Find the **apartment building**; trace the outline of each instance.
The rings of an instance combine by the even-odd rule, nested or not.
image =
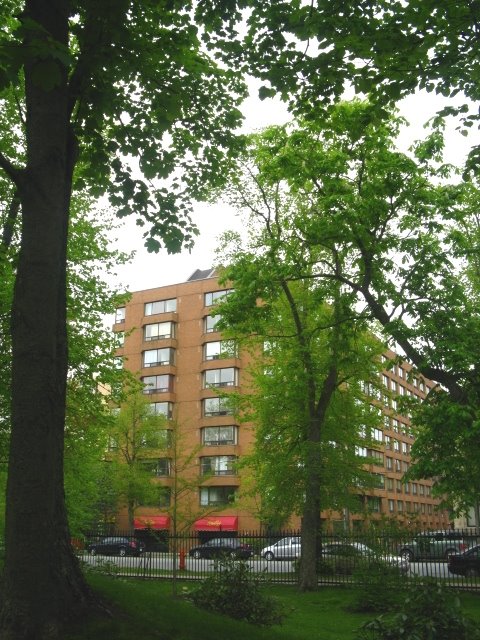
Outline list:
[[[125,306],[117,309],[113,330],[119,335],[118,357],[122,364],[142,380],[152,411],[170,420],[180,446],[181,456],[191,465],[175,465],[190,479],[189,490],[178,497],[178,509],[190,529],[198,532],[259,530],[258,505],[256,499],[233,501],[247,478],[235,463],[253,447],[253,424],[238,424],[222,393],[245,389],[242,373],[248,364],[248,356],[237,352],[230,341],[224,340],[216,328],[215,304],[228,290],[218,284],[214,272],[197,270],[186,282],[135,292]],[[403,483],[402,478],[410,463],[410,451],[413,440],[409,418],[398,413],[398,399],[404,394],[424,398],[430,383],[419,376],[414,376],[408,362],[384,369],[381,375],[381,384],[374,389],[365,384],[366,400],[378,405],[383,417],[383,428],[374,429],[373,444],[358,448],[358,454],[374,461],[369,470],[378,478],[378,486],[364,496],[365,510],[374,517],[397,516],[405,520],[416,519],[423,528],[443,528],[449,526],[448,513],[437,510],[437,502],[431,495],[431,480]],[[171,473],[171,458],[162,457],[155,466],[155,480],[166,486],[167,496],[163,504],[139,506],[136,512],[135,528],[171,529],[172,523],[172,504],[168,497],[174,489],[175,479]],[[348,518],[350,526],[357,527],[363,516],[356,514],[323,513],[322,517],[332,528]],[[117,524],[120,529],[127,526],[125,513],[120,513]],[[386,352],[383,357],[386,362],[395,358],[394,352]],[[295,528],[300,522],[294,518],[290,524]]]

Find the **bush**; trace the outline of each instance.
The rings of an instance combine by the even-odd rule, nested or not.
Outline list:
[[[355,581],[360,588],[357,594],[356,599],[350,608],[353,612],[378,612],[391,611],[398,607],[401,596],[405,596],[405,592],[408,584],[404,576],[399,568],[380,561],[372,561],[362,564],[356,568],[353,574]]]
[[[463,615],[458,598],[455,593],[433,582],[425,582],[411,588],[399,612],[390,616],[380,616],[374,620],[363,625],[357,632],[357,640],[480,640],[480,631],[472,620]]]
[[[255,625],[268,626],[275,624],[280,624],[285,616],[278,601],[273,597],[264,594],[261,587],[266,583],[263,575],[252,571],[248,565],[244,562],[228,558],[217,561],[216,572],[204,580],[199,587],[190,593],[190,598],[196,606],[211,611],[224,614],[236,619],[244,620]]]

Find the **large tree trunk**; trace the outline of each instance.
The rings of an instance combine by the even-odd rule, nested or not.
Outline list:
[[[58,63],[58,82],[53,89],[39,81],[38,61],[33,60],[25,66],[27,110],[27,165],[19,185],[22,213],[22,237],[12,309],[12,429],[7,493],[5,573],[0,635],[5,640],[60,638],[62,623],[75,615],[81,615],[89,601],[89,592],[70,544],[63,489],[63,450],[67,364],[66,308],[66,252],[69,205],[74,158],[68,111],[67,71]],[[28,0],[26,4],[26,15],[38,23],[58,42],[67,44],[68,2],[57,0],[54,7],[46,0]],[[40,31],[26,38],[44,38]]]

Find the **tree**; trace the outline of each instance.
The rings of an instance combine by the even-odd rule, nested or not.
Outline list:
[[[119,500],[127,507],[129,528],[133,529],[135,512],[138,506],[149,504],[160,504],[162,495],[166,493],[166,488],[153,480],[154,476],[161,473],[160,465],[164,464],[167,470],[171,459],[165,457],[158,459],[159,451],[165,451],[170,447],[171,431],[165,417],[151,412],[149,399],[139,390],[134,388],[127,396],[121,407],[114,417],[109,433],[109,448],[111,452],[109,459],[110,472]],[[163,475],[169,475],[168,471],[163,469]]]
[[[260,4],[250,1],[247,32],[237,39],[237,48],[230,42],[230,50],[237,61],[247,65],[251,73],[266,82],[260,89],[260,98],[277,94],[287,101],[294,112],[316,118],[319,108],[337,102],[348,88],[369,96],[376,105],[392,104],[419,89],[437,93],[447,103],[438,116],[460,115],[462,132],[466,133],[479,121],[478,108],[480,85],[478,79],[478,4],[471,0],[409,0],[405,2],[384,2],[380,0],[362,0],[355,2],[320,0],[314,3],[268,0]],[[480,148],[477,144],[471,151],[468,170],[478,171]],[[228,32],[228,37],[233,40],[236,33]]]
[[[466,406],[453,402],[448,394],[443,389],[436,389],[422,406],[412,408],[415,421],[415,441],[412,447],[413,465],[407,474],[408,479],[434,477],[433,492],[452,513],[465,513],[473,506],[478,524],[478,507],[480,496],[480,445],[478,433],[480,423],[478,406]]]
[[[5,129],[6,117],[2,117],[1,172],[11,182],[11,208],[21,212],[22,227],[12,311],[12,422],[7,497],[5,585],[1,625],[3,638],[54,637],[64,620],[83,614],[93,600],[70,546],[63,490],[63,443],[68,356],[66,321],[66,260],[71,192],[86,185],[96,196],[107,191],[120,216],[134,211],[140,224],[149,223],[146,241],[150,249],[158,249],[162,240],[169,251],[178,250],[184,240],[188,246],[196,233],[189,219],[189,200],[203,195],[208,184],[221,180],[223,159],[234,144],[233,130],[241,118],[236,105],[245,90],[235,74],[214,64],[202,44],[231,14],[214,17],[189,3],[59,1],[53,5],[45,0],[9,1],[1,7],[0,76],[2,111],[15,126]]]
[[[250,461],[255,470],[266,513],[288,516],[295,512],[302,514],[302,559],[300,573],[300,587],[305,590],[317,588],[316,563],[321,539],[320,510],[348,506],[352,484],[368,481],[354,446],[361,444],[360,431],[380,418],[365,402],[360,404],[361,382],[377,381],[381,343],[367,334],[368,324],[353,308],[354,297],[334,281],[316,284],[314,268],[317,263],[334,262],[340,272],[346,268],[348,254],[342,253],[334,243],[320,247],[304,241],[297,231],[308,224],[313,212],[309,197],[288,189],[280,173],[272,171],[265,153],[275,138],[275,129],[268,129],[254,138],[237,174],[232,177],[228,190],[231,201],[247,213],[250,234],[246,248],[237,237],[229,235],[219,261],[223,266],[221,279],[235,290],[218,307],[223,327],[237,339],[243,339],[253,350],[253,359],[257,358],[266,340],[265,359],[252,374],[253,392],[247,399],[247,418],[256,425],[255,452]]]
[[[67,392],[65,455],[65,487],[69,525],[72,533],[76,535],[97,520],[91,506],[99,501],[99,478],[102,474],[102,460],[107,440],[106,385],[111,386],[124,375],[113,366],[115,345],[111,332],[104,327],[104,315],[111,313],[123,296],[105,283],[105,273],[111,274],[114,267],[125,262],[130,257],[108,247],[107,237],[115,228],[107,211],[103,212],[104,218],[99,224],[92,219],[93,201],[84,194],[76,194],[72,207],[70,226],[70,242],[67,268],[68,322],[68,338],[70,346],[69,373]],[[10,433],[10,370],[11,348],[8,326],[16,262],[19,248],[18,241],[19,220],[12,221],[10,234],[4,238],[1,247],[3,251],[2,271],[3,277],[2,299],[0,303],[0,328],[3,339],[0,397],[2,424],[1,458],[4,465],[8,459],[8,441]],[[4,528],[3,509],[2,510],[2,533]],[[103,393],[98,389],[103,383]]]
[[[393,146],[400,122],[394,116],[379,118],[378,111],[369,103],[353,102],[336,105],[328,115],[301,122],[296,126],[270,129],[264,137],[258,155],[270,183],[283,179],[290,192],[310,203],[310,214],[293,226],[297,241],[306,251],[334,250],[335,259],[326,259],[321,255],[303,271],[303,276],[310,278],[313,292],[334,281],[357,297],[358,302],[377,324],[395,349],[402,351],[419,372],[446,390],[453,406],[450,415],[459,415],[457,443],[469,441],[459,433],[466,428],[465,418],[469,415],[471,433],[475,432],[480,401],[480,380],[478,370],[480,335],[480,318],[478,310],[478,232],[477,215],[478,191],[474,184],[460,181],[453,168],[441,163],[442,141],[438,134],[414,146],[410,154],[399,153]],[[436,427],[440,428],[444,396],[439,393],[431,396],[425,410],[438,403]]]

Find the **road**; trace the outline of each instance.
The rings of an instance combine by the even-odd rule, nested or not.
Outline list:
[[[104,566],[108,571],[109,564],[112,568],[116,567],[120,570],[134,573],[138,575],[145,575],[165,572],[170,573],[174,568],[174,558],[172,553],[147,553],[139,558],[135,557],[128,557],[122,558],[115,556],[91,556],[87,554],[80,556],[83,561],[91,566]],[[448,573],[448,563],[441,561],[436,562],[411,562],[408,575],[412,575],[453,580],[460,578]],[[281,560],[268,561],[257,557],[246,561],[254,572],[264,572],[270,576],[290,574],[295,573],[295,564],[291,560],[279,561]],[[214,571],[217,564],[215,560],[209,559],[196,559],[185,556],[185,568],[186,573],[203,574]],[[179,567],[179,560],[177,556],[177,570]]]

